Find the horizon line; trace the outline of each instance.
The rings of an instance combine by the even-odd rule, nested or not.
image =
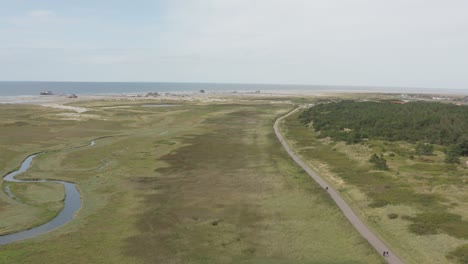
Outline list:
[[[188,82],[166,81],[46,81],[26,80],[28,81],[20,80],[0,80],[0,82],[33,83],[97,83],[136,83],[149,84],[153,83],[176,84],[211,84],[234,85],[257,85],[266,86],[270,85],[285,86],[313,86],[336,87],[353,87],[360,88],[358,87],[367,88],[373,87],[376,88],[382,88],[419,89],[438,89],[445,90],[443,89],[454,90],[466,90],[467,88],[428,87],[416,86],[397,86],[375,85],[353,85],[345,84],[347,85],[337,84],[305,84],[283,83],[253,83],[231,82]]]

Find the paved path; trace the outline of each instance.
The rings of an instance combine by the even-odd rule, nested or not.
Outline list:
[[[346,217],[355,228],[379,253],[383,257],[382,255],[384,251],[388,251],[389,255],[384,257],[387,262],[391,264],[401,264],[404,262],[386,246],[384,242],[377,237],[361,220],[333,187],[329,186],[327,182],[316,173],[294,153],[282,135],[279,129],[279,124],[282,120],[300,109],[298,108],[294,110],[276,120],[274,126],[274,130],[279,140],[292,159],[302,168],[324,189],[328,187],[327,191]]]

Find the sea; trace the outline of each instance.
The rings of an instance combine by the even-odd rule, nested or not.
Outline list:
[[[464,89],[408,88],[403,87],[353,86],[301,85],[269,84],[245,84],[223,83],[187,83],[165,82],[37,82],[33,81],[29,82],[19,81],[0,81],[0,96],[30,96],[39,95],[41,91],[51,91],[55,94],[70,94],[93,95],[116,94],[130,94],[150,92],[169,93],[193,93],[203,90],[208,93],[254,92],[269,93],[267,92],[280,93],[294,93],[298,92],[311,93],[344,92],[355,93],[363,92],[368,93],[408,93],[441,94],[468,95],[468,88]]]

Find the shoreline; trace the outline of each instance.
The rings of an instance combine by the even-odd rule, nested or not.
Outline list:
[[[80,95],[76,98],[70,98],[69,95],[24,95],[0,96],[0,105],[5,104],[28,104],[48,106],[55,104],[66,104],[76,102],[95,100],[120,100],[124,99],[139,100],[175,100],[198,101],[207,101],[223,99],[249,97],[279,97],[286,96],[293,97],[310,96],[319,97],[343,95],[376,95],[399,96],[403,99],[406,97],[415,97],[419,96],[422,98],[443,101],[448,101],[456,99],[460,99],[466,96],[466,94],[434,93],[430,92],[418,92],[414,93],[408,92],[361,90],[355,90],[272,90],[250,91],[227,91],[223,92],[213,91],[207,91],[203,93],[196,91],[188,91],[162,92],[156,96],[147,96],[147,92],[137,93],[117,93],[95,94],[84,94]]]

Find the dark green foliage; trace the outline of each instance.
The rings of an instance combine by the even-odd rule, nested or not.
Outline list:
[[[352,131],[361,138],[381,139],[394,141],[399,140],[411,142],[427,142],[434,144],[448,145],[452,144],[463,145],[463,155],[468,155],[468,122],[468,106],[458,106],[450,104],[423,102],[416,102],[404,104],[395,104],[388,102],[364,102],[343,101],[318,105],[303,111],[299,117],[303,124],[309,124],[312,120],[315,131],[320,131],[320,137],[330,137],[336,140],[348,141],[349,135]]]
[[[411,221],[413,218],[407,215],[403,215],[402,214],[401,219],[409,221]]]
[[[388,216],[389,219],[394,219],[398,218],[399,215],[395,213],[392,213],[388,214]]]
[[[448,163],[459,163],[459,156],[468,156],[468,135],[464,134],[463,136],[458,139],[456,144],[453,144],[448,147],[446,151],[446,160],[444,160]]]
[[[389,169],[385,159],[383,156],[383,155],[378,156],[377,154],[373,154],[369,160],[369,162],[373,164],[375,168],[382,170],[387,170]]]
[[[464,264],[468,263],[468,244],[466,244],[459,247],[453,251],[448,254],[447,257],[448,258],[455,261],[457,263]]]
[[[446,212],[437,212],[433,213],[423,213],[419,214],[415,217],[409,217],[409,220],[413,222],[409,226],[410,231],[417,234],[421,235],[425,235],[436,234],[443,232],[455,237],[464,238],[468,238],[468,230],[466,227],[468,224],[468,222],[462,220],[462,217],[459,215],[453,214]]]
[[[417,155],[433,155],[434,146],[430,144],[420,142],[416,145],[415,150]]]
[[[460,162],[459,157],[462,152],[461,148],[457,145],[453,145],[455,144],[451,145],[446,149],[446,155],[445,162],[450,163],[458,163]]]
[[[376,208],[392,205],[407,205],[415,208],[422,213],[412,216],[388,213],[387,218],[392,219],[400,219],[408,221],[410,232],[422,235],[428,234],[444,233],[457,238],[468,238],[468,222],[459,215],[448,212],[446,205],[447,201],[444,197],[434,193],[421,193],[415,189],[414,183],[410,182],[404,177],[392,177],[388,172],[369,170],[367,166],[361,166],[346,154],[335,150],[334,145],[324,144],[318,140],[314,141],[318,135],[322,134],[323,130],[318,133],[313,133],[297,118],[288,120],[286,124],[290,131],[288,136],[303,146],[313,146],[313,149],[304,150],[300,153],[312,159],[314,159],[329,163],[331,171],[350,184],[356,186],[370,198],[369,207]],[[455,175],[456,166],[450,164],[413,162],[402,166],[395,162],[395,174],[408,175],[408,171],[415,172],[421,171],[428,176],[432,175],[437,177],[431,178],[437,181],[458,182],[459,177],[440,176],[450,171],[449,175]],[[377,149],[378,153],[385,152],[383,145],[388,149],[389,155],[396,152],[396,156],[415,159],[413,151],[397,149],[391,145],[399,145],[386,141],[370,141],[366,144],[372,149]],[[351,132],[360,132],[346,124],[341,131],[347,133]],[[381,155],[373,154],[370,160],[376,162],[380,161]],[[423,140],[416,140],[415,142],[430,142]]]
[[[360,133],[357,133],[353,131],[349,132],[346,139],[346,143],[349,144],[353,144],[360,143],[362,138],[361,137]]]
[[[460,155],[464,156],[468,156],[468,134],[464,134],[463,136],[459,138],[457,142],[457,146],[459,147]]]

